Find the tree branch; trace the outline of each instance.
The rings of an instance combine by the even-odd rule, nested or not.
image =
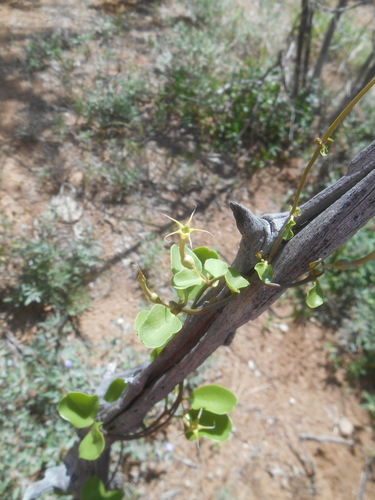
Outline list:
[[[63,491],[73,493],[78,499],[81,486],[94,474],[105,477],[108,464],[111,436],[132,435],[141,427],[147,414],[156,403],[167,396],[176,386],[203,363],[219,346],[224,344],[231,332],[247,322],[256,318],[277,300],[286,290],[266,287],[260,282],[254,282],[240,294],[237,298],[225,306],[202,315],[189,317],[182,328],[152,363],[134,369],[127,379],[129,384],[117,401],[111,404],[102,404],[97,418],[104,423],[102,429],[106,435],[107,446],[103,456],[91,463],[77,458],[77,443],[69,452],[65,460],[66,468],[61,472],[70,476],[70,483]],[[292,282],[308,270],[308,264],[320,258],[325,259],[351,237],[375,215],[375,141],[352,161],[345,176],[301,207],[301,215],[296,220],[295,235],[291,240],[282,243],[272,262],[276,282]],[[244,231],[240,250],[241,256],[235,260],[242,270],[249,266],[247,260],[255,258],[253,253],[256,249],[263,250],[277,234],[270,229],[267,237],[254,246],[247,228],[255,227],[255,236],[276,221],[283,220],[283,214],[275,214],[257,218],[246,208],[236,204],[238,227]],[[221,300],[230,294],[223,284],[218,286],[216,300]],[[29,493],[35,485],[27,490],[23,500],[29,500],[38,497]],[[241,217],[248,222],[246,231],[239,221]],[[106,376],[106,385],[111,380],[117,375]],[[104,386],[100,386],[100,393],[104,392]]]

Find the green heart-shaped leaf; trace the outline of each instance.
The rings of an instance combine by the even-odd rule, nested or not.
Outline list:
[[[292,219],[290,219],[287,223],[283,231],[283,233],[282,235],[284,240],[290,240],[294,235],[293,228],[296,224],[296,222]]]
[[[88,427],[94,423],[99,406],[99,399],[97,395],[91,396],[78,392],[71,392],[61,399],[58,406],[58,412],[63,419],[68,420],[71,424],[77,428],[83,428]]]
[[[266,262],[259,262],[259,263],[255,265],[254,269],[255,269],[261,281],[265,282],[266,283],[271,283],[274,275],[272,265],[271,265]]]
[[[157,348],[162,346],[177,332],[182,328],[182,324],[178,317],[171,313],[169,309],[162,305],[158,304],[152,307],[145,320],[136,331],[138,337],[148,348]]]
[[[202,437],[205,436],[215,441],[223,442],[229,439],[232,428],[232,422],[228,415],[220,415],[204,410],[199,420],[199,424],[205,427],[211,427],[213,428],[200,429],[198,432],[198,437]],[[185,429],[185,435],[188,440],[193,441],[197,439],[197,436],[193,433]],[[200,410],[192,410],[188,412],[190,416],[191,421],[194,421],[198,416]]]
[[[249,282],[239,273],[237,269],[233,267],[229,267],[225,275],[226,284],[230,290],[236,293],[239,293],[241,288],[246,288],[249,284]]]
[[[202,284],[202,279],[194,270],[185,268],[184,269],[176,273],[172,279],[172,283],[175,289],[187,289],[187,288]]]
[[[172,245],[170,250],[170,254],[171,268],[174,275],[183,270],[187,268],[181,263],[181,259],[178,245]],[[194,260],[195,267],[201,272],[202,270],[202,263],[194,252],[187,247],[185,247],[185,255],[192,257]]]
[[[90,430],[81,442],[78,449],[79,453],[79,458],[92,461],[97,459],[103,451],[105,446],[105,442],[104,437],[100,429],[102,422],[94,422]]]
[[[187,295],[187,300],[194,300],[200,291],[203,286],[203,285],[202,281],[201,284],[186,288],[186,289],[176,289],[177,294],[181,301],[185,300],[186,293]]]
[[[189,399],[192,408],[198,410],[202,408],[216,414],[220,414],[220,415],[232,412],[237,404],[237,398],[231,391],[224,387],[214,384],[202,386],[192,392]]]
[[[124,493],[118,490],[110,491],[106,491],[103,483],[97,476],[93,476],[86,482],[81,491],[81,496],[82,500],[122,500],[124,496]]]
[[[324,303],[324,296],[323,291],[318,281],[315,281],[312,286],[308,292],[306,297],[306,301],[307,305],[311,308],[315,308],[318,307]]]
[[[225,275],[228,269],[228,265],[224,262],[218,259],[214,259],[210,258],[205,261],[204,268],[214,277],[219,277]]]
[[[118,378],[113,381],[108,388],[105,395],[104,394],[104,398],[107,402],[112,403],[118,399],[128,384],[121,378]]]
[[[218,254],[214,251],[209,249],[206,247],[199,247],[193,250],[194,254],[198,257],[202,264],[204,265],[207,259],[217,259],[219,258]]]

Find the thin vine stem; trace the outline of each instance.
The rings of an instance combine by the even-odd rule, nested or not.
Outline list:
[[[149,427],[133,434],[128,434],[120,435],[109,433],[105,434],[107,438],[113,441],[128,441],[138,439],[149,435],[154,433],[165,426],[173,417],[178,408],[182,401],[183,388],[183,381],[178,384],[178,393],[176,399],[170,408],[163,411]],[[162,419],[166,416],[165,420]]]
[[[337,127],[358,102],[375,84],[375,78],[373,78],[344,109],[330,126],[321,139],[320,138],[316,138],[317,146],[313,155],[306,167],[298,186],[290,212],[289,216],[285,224],[286,225],[291,218],[295,216],[299,200],[307,179],[309,173],[315,162],[319,156],[323,148],[330,137]],[[279,236],[272,248],[268,256],[268,262],[270,262],[278,249],[283,239],[283,231],[281,231]]]
[[[299,199],[306,181],[309,173],[312,167],[319,155],[321,150],[337,127],[343,120],[346,116],[353,108],[362,97],[366,94],[375,83],[375,78],[373,78],[346,107],[333,122],[321,139],[317,139],[318,144],[313,156],[307,166],[302,177],[297,190],[291,210],[291,215],[295,214],[296,209],[298,205]]]

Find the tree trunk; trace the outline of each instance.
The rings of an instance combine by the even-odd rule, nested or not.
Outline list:
[[[310,51],[313,10],[310,0],[302,0],[301,6],[300,23],[298,31],[297,47],[294,76],[294,81],[291,94],[291,98],[296,98],[301,90],[306,86],[306,76],[308,69],[308,63]]]
[[[339,20],[343,12],[343,10],[346,6],[349,0],[339,0],[338,4],[335,10],[330,24],[325,34],[324,40],[322,45],[318,59],[315,66],[311,81],[311,85],[315,81],[320,79],[321,74],[324,63],[327,57],[330,45]]]

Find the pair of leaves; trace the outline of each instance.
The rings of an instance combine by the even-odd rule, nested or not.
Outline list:
[[[318,281],[316,280],[311,287],[308,292],[306,298],[306,302],[309,307],[314,308],[318,307],[324,303],[324,298],[323,291]],[[268,264],[265,260],[256,264],[255,269],[260,279],[265,283],[272,283],[273,277],[274,276],[273,271],[272,265]]]
[[[97,395],[91,396],[78,392],[71,392],[61,399],[58,406],[58,411],[61,417],[69,422],[75,427],[79,429],[90,427],[88,432],[79,445],[79,458],[87,460],[96,460],[101,454],[105,447],[105,440],[101,430],[102,422],[95,421],[99,407],[99,399]],[[109,386],[104,397],[105,400],[111,403],[117,400],[127,385],[123,379],[116,379]]]
[[[257,263],[254,268],[258,275],[259,279],[265,283],[272,283],[273,277],[274,277],[273,268],[271,264],[270,263],[269,265],[267,261],[262,261],[258,263]]]
[[[192,392],[189,399],[192,409],[187,414],[187,421],[195,424],[195,433],[193,426],[185,425],[185,435],[187,439],[191,441],[196,440],[200,437],[206,436],[215,441],[223,442],[229,439],[232,428],[232,422],[227,413],[232,412],[237,404],[237,398],[232,392],[225,388],[215,384],[205,386],[201,387]]]
[[[296,207],[294,214],[291,213],[290,218],[285,226],[283,231],[282,236],[284,240],[289,240],[293,238],[294,236],[293,228],[296,224],[295,220],[294,219],[296,216],[297,218],[301,211],[300,207]],[[292,207],[290,207],[290,210],[292,210]]]
[[[296,224],[296,222],[291,218],[287,223],[283,231],[283,233],[282,235],[284,240],[288,240],[292,239],[294,235],[293,228]]]
[[[79,444],[79,458],[87,460],[95,460],[100,456],[104,449],[105,445],[104,437],[100,429],[102,422],[95,421],[99,407],[99,399],[97,395],[91,396],[78,392],[71,392],[62,398],[59,403],[58,408],[59,413],[62,418],[69,421],[73,426],[79,429],[90,427],[89,431]]]
[[[228,267],[226,263],[220,260],[212,259],[208,259],[204,265],[205,268],[214,278],[224,276],[227,285],[230,290],[235,293],[240,293],[240,289],[248,286],[249,282],[238,272],[236,268],[232,267]]]

